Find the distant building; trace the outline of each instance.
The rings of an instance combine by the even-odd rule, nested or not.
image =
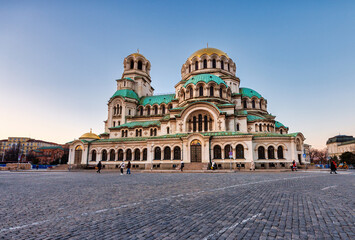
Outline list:
[[[31,154],[35,155],[33,156],[38,159],[40,165],[41,164],[49,164],[54,161],[63,157],[65,151],[64,150],[62,146],[47,146],[45,147],[41,147],[35,150],[33,150],[32,149]]]
[[[305,157],[305,161],[309,163],[311,162],[310,155],[310,153],[311,145],[307,144],[304,144],[304,151]]]
[[[338,135],[331,138],[329,138],[326,144],[327,146],[327,151],[329,156],[332,157],[336,156],[339,157],[342,153],[346,152],[350,152],[355,153],[355,138],[352,136],[342,135]]]

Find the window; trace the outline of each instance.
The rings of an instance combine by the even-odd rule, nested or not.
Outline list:
[[[143,160],[147,160],[147,148],[144,148],[143,151]]]
[[[139,135],[139,132],[137,128],[136,130],[136,137],[140,136]]]
[[[170,103],[168,106],[168,107],[169,112],[172,108],[172,105]]]
[[[284,158],[283,153],[283,147],[281,146],[279,146],[277,150],[278,159],[283,159]]]
[[[219,90],[219,94],[220,98],[223,98],[223,89],[221,87]]]
[[[115,153],[114,149],[111,149],[110,152],[110,161],[114,161],[115,159]]]
[[[238,122],[236,126],[236,131],[240,131],[240,126]]]
[[[199,96],[203,96],[203,86],[200,86],[199,89]]]
[[[198,70],[198,61],[196,61],[195,64],[195,70]]]
[[[158,107],[156,106],[154,106],[154,114],[157,115],[158,113]]]
[[[198,131],[202,131],[202,116],[200,113],[198,116]]]
[[[190,94],[190,98],[193,98],[193,90],[191,86],[189,90]]]
[[[115,127],[116,122],[114,120],[113,123],[113,127]]]
[[[225,156],[224,157],[225,159],[229,159],[229,154],[232,150],[231,145],[226,145],[224,149],[224,154]]]
[[[269,146],[268,149],[268,159],[275,159],[275,155],[274,148],[273,146]]]
[[[208,60],[204,59],[203,64],[203,68],[206,69],[207,67],[207,61]]]
[[[204,117],[204,131],[208,131],[208,118],[206,114]]]
[[[170,160],[171,158],[171,151],[170,147],[165,147],[164,150],[164,160]]]
[[[280,130],[280,134],[283,134],[283,130],[281,128]]]
[[[154,151],[154,160],[161,160],[161,151],[160,147],[156,147]]]
[[[140,110],[140,115],[143,116],[143,107],[141,107]]]
[[[118,152],[118,160],[121,161],[123,160],[123,157],[124,153],[122,149],[119,149]]]
[[[168,126],[167,128],[167,134],[171,133],[170,132],[170,128]]]
[[[189,66],[189,74],[191,71],[191,63]]]
[[[224,69],[224,61],[222,59],[221,64],[221,69],[225,70]]]
[[[196,132],[196,116],[194,116],[193,119],[193,132]]]
[[[230,71],[230,64],[228,62],[228,71]]]
[[[216,60],[214,58],[212,61],[212,68],[216,68]]]
[[[261,146],[258,148],[258,159],[265,159],[265,148]]]
[[[165,105],[162,105],[162,114],[165,114]]]
[[[221,147],[218,145],[216,145],[213,149],[213,158],[216,159],[221,159]]]
[[[138,69],[141,70],[142,70],[142,61],[138,61]]]
[[[148,106],[147,109],[147,114],[149,117],[150,113],[150,106]]]
[[[133,69],[134,67],[134,61],[132,59],[130,62],[130,69]]]
[[[262,101],[260,99],[259,106],[260,104],[260,109],[262,109]]]
[[[131,109],[130,108],[128,114],[130,117],[131,113]]]
[[[244,159],[244,149],[243,145],[239,144],[236,146],[236,158],[239,159]]]
[[[180,147],[176,146],[174,149],[174,160],[180,160],[181,158],[181,151]]]
[[[92,153],[92,159],[91,157],[92,161],[96,161],[96,150],[93,150]]]
[[[214,95],[214,87],[212,86],[210,86],[210,96],[213,97]]]
[[[262,125],[260,123],[259,127],[259,131],[262,132]]]
[[[157,129],[154,129],[154,136],[157,136]]]
[[[252,107],[254,110],[255,106],[255,100],[252,100]]]
[[[132,153],[131,149],[128,149],[126,152],[126,160],[128,161],[132,160]]]
[[[245,100],[243,100],[243,107],[246,108],[247,108],[247,101]]]
[[[106,161],[107,159],[107,152],[108,151],[104,150],[102,152],[102,161]]]
[[[150,129],[150,136],[153,136],[153,129]]]
[[[139,149],[135,149],[134,154],[134,160],[139,161],[140,159],[140,150]]]

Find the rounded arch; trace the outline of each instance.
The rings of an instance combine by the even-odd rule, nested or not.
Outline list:
[[[111,161],[115,161],[115,150],[113,149],[112,148],[109,152],[109,156],[110,156],[109,160]]]
[[[265,159],[265,150],[264,146],[260,146],[257,148],[258,154],[258,159]]]
[[[118,152],[118,159],[119,161],[123,161],[124,157],[124,153],[123,149],[119,149]]]
[[[131,161],[132,159],[132,151],[129,147],[127,150],[126,148],[126,159],[127,161]]]
[[[105,149],[104,148],[101,152],[101,160],[103,161],[107,161],[107,150]]]
[[[275,148],[273,146],[269,146],[267,149],[268,157],[268,159],[275,159]]]
[[[134,159],[135,161],[139,161],[140,159],[140,149],[138,148],[137,147],[134,151]]]
[[[91,161],[96,161],[97,155],[97,150],[95,149],[94,148],[91,152]]]
[[[284,159],[284,150],[282,146],[278,146],[277,151],[277,158],[280,159]]]
[[[246,158],[244,156],[244,146],[241,144],[237,144],[236,149],[236,159],[242,159]]]
[[[167,145],[164,149],[164,160],[170,160],[171,158],[171,148],[168,146]]]
[[[158,146],[154,148],[154,160],[161,160],[161,148]]]
[[[175,150],[173,150],[174,154],[173,159],[176,160],[181,160],[181,148],[179,146],[175,146],[173,149]]]
[[[216,144],[213,148],[213,159],[221,159],[222,157],[222,155],[221,146]]]

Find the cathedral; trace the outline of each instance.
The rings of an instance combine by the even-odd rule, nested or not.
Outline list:
[[[121,161],[131,161],[133,169],[176,169],[183,160],[187,169],[206,170],[214,161],[220,169],[240,168],[288,168],[294,159],[298,164],[306,164],[303,152],[303,143],[305,139],[302,133],[290,133],[288,128],[267,111],[268,101],[258,92],[250,88],[240,87],[240,80],[236,75],[236,64],[225,52],[214,48],[203,48],[192,54],[181,67],[181,80],[175,84],[175,90],[173,94],[154,95],[154,89],[151,85],[152,80],[150,76],[151,64],[147,58],[139,53],[134,53],[126,57],[123,62],[124,70],[121,78],[117,80],[117,89],[108,101],[107,106],[108,114],[105,122],[105,132],[98,135],[91,132],[84,134],[70,143],[69,164],[79,167],[95,165],[101,160],[104,168],[118,168]]]

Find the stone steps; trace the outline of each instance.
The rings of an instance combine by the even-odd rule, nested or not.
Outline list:
[[[184,163],[184,170],[207,170],[208,164],[209,163]]]

